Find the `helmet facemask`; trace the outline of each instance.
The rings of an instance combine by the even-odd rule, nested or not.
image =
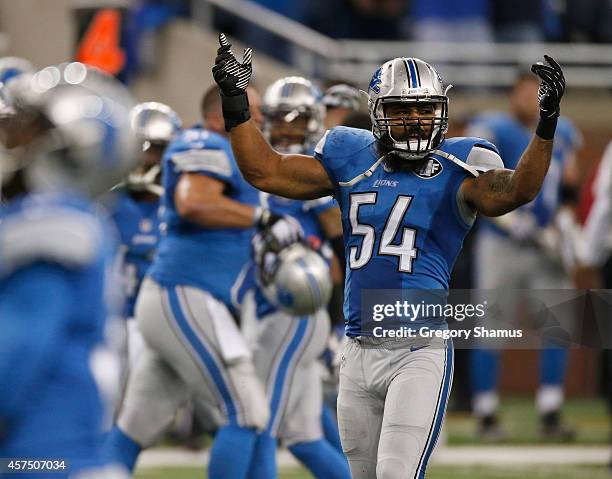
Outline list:
[[[275,150],[284,154],[305,154],[315,144],[319,137],[321,132],[321,122],[316,113],[309,107],[290,108],[280,107],[263,109],[264,119],[263,133],[268,141]]]
[[[402,158],[409,160],[420,160],[440,145],[444,138],[448,128],[448,98],[444,96],[428,96],[412,95],[403,97],[381,97],[377,99],[373,109],[374,116],[373,129],[374,136],[386,147]],[[398,113],[392,113],[394,109]]]

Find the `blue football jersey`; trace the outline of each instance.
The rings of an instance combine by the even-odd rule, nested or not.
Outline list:
[[[536,224],[540,227],[546,227],[554,217],[559,205],[560,193],[563,177],[563,173],[569,157],[581,144],[581,135],[568,118],[559,118],[554,139],[553,152],[549,169],[539,194],[533,201],[521,207],[519,211],[533,215]],[[469,133],[486,138],[495,143],[498,148],[506,168],[515,169],[523,152],[527,147],[533,135],[533,131],[527,128],[509,115],[504,113],[487,113],[476,117],[469,129]],[[488,220],[482,220],[483,227],[504,235],[508,234]]]
[[[2,325],[0,340],[0,422],[3,426],[0,435],[0,457],[60,458],[70,462],[71,472],[99,464],[98,451],[105,413],[104,391],[98,387],[94,371],[101,351],[105,350],[104,331],[106,322],[120,307],[111,289],[116,283],[108,274],[116,269],[118,243],[111,223],[101,218],[97,209],[85,200],[67,195],[29,195],[13,201],[3,209],[0,231],[0,321]]]
[[[475,146],[496,152],[495,146],[485,140],[477,138],[454,138],[445,140],[418,171],[389,171],[381,161],[374,136],[368,131],[342,127],[338,127],[329,131],[317,146],[315,157],[321,161],[334,186],[336,198],[342,213],[346,261],[344,316],[347,323],[346,331],[349,336],[362,335],[362,292],[366,290],[441,290],[445,299],[451,271],[464,239],[472,224],[459,209],[457,194],[461,183],[471,174],[464,164]],[[438,322],[429,321],[429,327],[445,327],[445,321],[440,317]]]
[[[159,237],[159,221],[158,216],[159,200],[147,201],[136,201],[128,191],[121,191],[118,196],[111,211],[112,217],[118,230],[121,242],[121,250],[123,254],[123,278],[124,293],[126,298],[124,312],[124,318],[134,317],[134,308],[139,289],[145,275],[153,260]]]
[[[241,203],[255,206],[259,205],[259,192],[245,181],[236,164],[228,138],[198,127],[183,131],[175,141],[171,143],[164,154],[162,181],[164,192],[161,202],[160,239],[156,256],[148,273],[162,285],[184,284],[200,288],[208,292],[231,307],[231,291],[242,268],[250,258],[253,229],[227,228],[207,228],[184,219],[178,214],[174,201],[175,189],[182,173],[195,173],[218,179],[226,185],[226,197]]]

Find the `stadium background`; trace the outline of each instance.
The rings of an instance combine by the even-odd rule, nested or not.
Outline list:
[[[612,15],[612,3],[592,1],[543,2],[539,9],[527,1],[498,1],[435,2],[448,9],[439,20],[441,43],[418,44],[419,39],[431,40],[432,34],[417,26],[425,2],[399,0],[304,2],[261,0],[255,3],[238,0],[144,2],[45,0],[1,0],[0,5],[0,53],[27,58],[39,67],[77,58],[108,68],[129,84],[139,101],[158,100],[173,106],[187,125],[197,122],[199,95],[213,83],[210,71],[217,47],[217,31],[222,29],[238,40],[236,50],[241,52],[243,43],[255,47],[255,83],[262,89],[277,78],[294,72],[317,78],[323,85],[331,79],[348,79],[364,90],[374,65],[399,54],[417,55],[440,67],[442,75],[457,86],[451,93],[451,128],[459,133],[465,121],[477,111],[507,109],[507,92],[515,71],[549,52],[567,68],[568,90],[562,113],[572,119],[584,135],[584,144],[579,153],[579,177],[583,194],[580,215],[588,211],[590,185],[603,150],[612,137],[612,42]],[[566,409],[567,420],[579,430],[575,445],[543,445],[537,442],[535,413],[532,398],[537,382],[536,351],[509,351],[504,354],[501,379],[502,411],[509,433],[508,441],[494,446],[480,444],[474,436],[475,424],[467,412],[450,412],[444,445],[439,449],[431,477],[589,477],[609,477],[604,465],[609,459],[609,422],[601,392],[604,383],[599,350],[572,350],[565,390],[569,399]],[[144,453],[137,477],[200,477],[205,453],[163,448]],[[307,477],[283,455],[286,477]],[[92,33],[99,11],[110,8],[113,14]],[[325,18],[344,8],[346,18],[336,23],[337,31]],[[476,25],[469,39],[463,30],[465,17]],[[292,22],[298,19],[319,29],[320,33]],[[515,40],[515,44],[493,43],[494,39]],[[456,373],[455,388],[467,379]],[[353,41],[335,40],[331,36],[351,37]],[[514,6],[515,14],[507,12],[510,4]]]

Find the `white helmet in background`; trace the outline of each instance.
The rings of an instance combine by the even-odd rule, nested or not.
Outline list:
[[[178,115],[167,105],[157,102],[146,102],[136,105],[131,111],[131,126],[141,147],[144,157],[138,167],[129,174],[124,184],[129,190],[136,191],[149,192],[161,196],[164,192],[160,184],[161,168],[161,158],[163,151],[179,132],[182,124]],[[147,156],[147,152],[154,153]]]
[[[332,293],[332,285],[329,266],[320,254],[311,248],[300,242],[296,242],[276,253],[264,253],[263,262],[259,267],[259,281],[262,286],[264,296],[275,306],[293,316],[303,316],[310,315],[328,304]]]
[[[302,154],[307,152],[314,147],[322,135],[324,130],[325,109],[322,103],[322,93],[310,80],[302,77],[293,76],[283,78],[276,81],[265,91],[262,101],[262,112],[264,116],[263,132],[267,139],[276,150],[282,153]]]
[[[33,139],[22,147],[9,166],[1,165],[3,182],[8,181],[17,170],[22,170],[28,191],[65,190],[78,190],[91,195],[96,195],[105,191],[114,184],[133,167],[136,157],[136,142],[130,126],[130,112],[135,102],[126,88],[114,78],[98,70],[76,62],[47,67],[22,81],[14,88],[17,116],[22,115],[30,119],[23,128],[33,128]]]
[[[178,115],[169,106],[159,102],[145,102],[137,105],[132,109],[131,116],[131,122],[132,128],[137,137],[143,144],[143,149],[146,149],[148,145],[157,143],[166,145],[171,142],[181,127],[181,121]]]
[[[374,135],[379,142],[402,158],[409,160],[420,160],[441,144],[448,129],[448,98],[447,93],[451,86],[445,87],[439,74],[432,66],[421,60],[409,56],[390,60],[377,69],[372,78],[368,90],[368,105]],[[417,119],[408,116],[390,118],[385,110],[390,106],[398,103],[402,103],[433,106],[434,115],[430,117]],[[396,131],[403,126],[403,138],[393,134],[392,129]]]

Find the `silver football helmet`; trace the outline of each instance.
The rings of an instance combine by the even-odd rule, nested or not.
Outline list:
[[[275,306],[293,316],[304,316],[312,314],[321,308],[327,305],[331,297],[332,285],[329,267],[321,255],[301,242],[296,242],[283,249],[278,253],[266,253],[263,257],[263,263],[259,267],[259,280],[265,297]]]
[[[431,65],[419,59],[407,57],[390,60],[377,69],[372,78],[368,90],[368,106],[374,134],[378,141],[401,157],[410,160],[420,160],[441,144],[448,129],[448,91],[451,85],[445,87],[439,74]],[[432,114],[414,116],[406,113],[390,116],[388,111],[393,105],[403,104],[405,109],[431,107]]]
[[[161,166],[160,162],[163,151],[179,132],[181,127],[181,121],[178,115],[167,105],[157,102],[147,102],[136,105],[131,111],[131,126],[142,148],[143,157],[140,165],[129,174],[124,184],[133,191],[146,191],[161,196],[164,190],[159,184],[161,172]]]
[[[342,108],[359,111],[361,102],[359,90],[347,84],[337,84],[328,88],[325,92],[323,98],[323,103],[326,108]]]
[[[275,82],[265,91],[262,102],[262,111],[264,118],[263,133],[274,149],[282,153],[300,154],[307,153],[316,143],[323,134],[325,113],[320,90],[309,80],[302,77],[293,76],[280,79]]]
[[[8,181],[17,170],[22,170],[27,188],[32,191],[75,189],[93,195],[101,193],[114,184],[133,167],[136,156],[136,142],[130,126],[130,112],[134,102],[129,92],[120,82],[98,70],[77,62],[73,62],[45,68],[20,83],[13,93],[18,107],[17,115],[23,115],[31,119],[24,128],[32,128],[32,139],[14,153],[14,161],[1,165],[3,182]]]
[[[146,102],[138,104],[134,107],[131,113],[131,122],[132,128],[138,139],[142,141],[143,145],[143,150],[145,150],[152,144],[158,143],[166,145],[171,142],[181,127],[181,121],[178,115],[168,106],[162,103],[156,102]]]

